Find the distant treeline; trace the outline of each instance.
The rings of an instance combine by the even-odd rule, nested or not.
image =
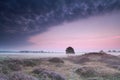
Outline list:
[[[0,51],[0,53],[51,53],[53,52],[43,51],[30,51],[24,50],[26,51]]]
[[[120,52],[120,50],[108,50],[108,52]]]

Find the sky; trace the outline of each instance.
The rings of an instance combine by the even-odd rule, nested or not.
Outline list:
[[[112,49],[120,50],[120,0],[69,0],[0,0],[0,50],[35,50],[56,51],[65,51],[65,50],[68,46],[72,46],[76,51],[97,50],[114,50]]]

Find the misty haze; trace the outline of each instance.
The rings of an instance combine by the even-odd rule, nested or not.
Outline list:
[[[0,80],[120,80],[120,0],[0,0]]]

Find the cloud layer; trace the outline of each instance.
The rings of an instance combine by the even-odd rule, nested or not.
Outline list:
[[[120,0],[0,0],[0,44],[2,44],[0,47],[7,46],[12,46],[11,43],[18,45],[23,43],[26,44],[30,44],[27,42],[26,41],[28,37],[33,35],[34,34],[41,33],[46,31],[51,27],[55,25],[58,25],[64,22],[68,22],[73,21],[77,19],[81,19],[86,18],[93,15],[97,15],[118,10],[120,10]]]

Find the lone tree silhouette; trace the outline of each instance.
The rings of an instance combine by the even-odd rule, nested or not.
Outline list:
[[[72,47],[68,47],[67,49],[66,47],[66,54],[75,54],[74,49]]]

